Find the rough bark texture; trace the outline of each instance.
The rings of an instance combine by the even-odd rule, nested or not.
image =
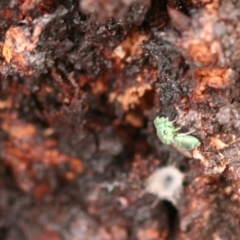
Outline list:
[[[117,1],[103,0],[10,0],[1,0],[0,5],[0,196],[0,239],[9,240],[164,240],[240,239],[240,172],[239,168],[240,136],[240,1],[221,0],[121,0]],[[194,134],[201,142],[201,146],[192,151],[193,159],[187,159],[170,147],[163,145],[158,139],[152,122],[156,116],[163,116],[176,121],[182,132],[194,130]],[[159,204],[152,204],[156,198],[145,191],[146,180],[155,170],[172,165],[185,176],[182,187],[169,198],[157,187],[155,194],[161,198]],[[167,190],[169,181],[162,184]],[[171,178],[178,177],[172,173]]]

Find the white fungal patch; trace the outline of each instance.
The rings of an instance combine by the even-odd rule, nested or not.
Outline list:
[[[184,178],[184,174],[177,169],[176,167],[172,166],[168,166],[163,168],[158,169],[150,175],[146,182],[146,192],[151,193],[157,196],[161,199],[170,201],[172,204],[176,205],[177,201],[182,189],[182,183]]]

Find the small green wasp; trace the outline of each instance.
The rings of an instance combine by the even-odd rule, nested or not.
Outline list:
[[[200,145],[200,142],[196,137],[189,135],[192,132],[184,133],[179,133],[177,132],[181,129],[179,128],[175,128],[173,124],[174,121],[172,122],[168,120],[168,118],[161,117],[156,117],[154,121],[154,124],[156,128],[159,139],[165,144],[170,145],[177,149],[180,152],[187,157],[192,157],[191,153],[189,151]]]

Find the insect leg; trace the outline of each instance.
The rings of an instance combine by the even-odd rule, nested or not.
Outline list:
[[[192,130],[186,133],[180,133],[177,135],[184,136],[188,135],[194,132],[196,131],[194,130]],[[176,128],[179,129],[181,128]]]

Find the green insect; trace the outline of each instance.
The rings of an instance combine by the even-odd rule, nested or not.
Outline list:
[[[169,121],[168,118],[161,117],[156,117],[154,121],[154,124],[156,128],[158,137],[165,144],[170,145],[177,149],[179,151],[184,155],[188,157],[192,156],[190,152],[189,151],[200,145],[200,142],[196,137],[189,135],[192,132],[184,133],[179,133],[177,132],[181,129],[179,128],[175,128],[173,124],[173,122]]]

